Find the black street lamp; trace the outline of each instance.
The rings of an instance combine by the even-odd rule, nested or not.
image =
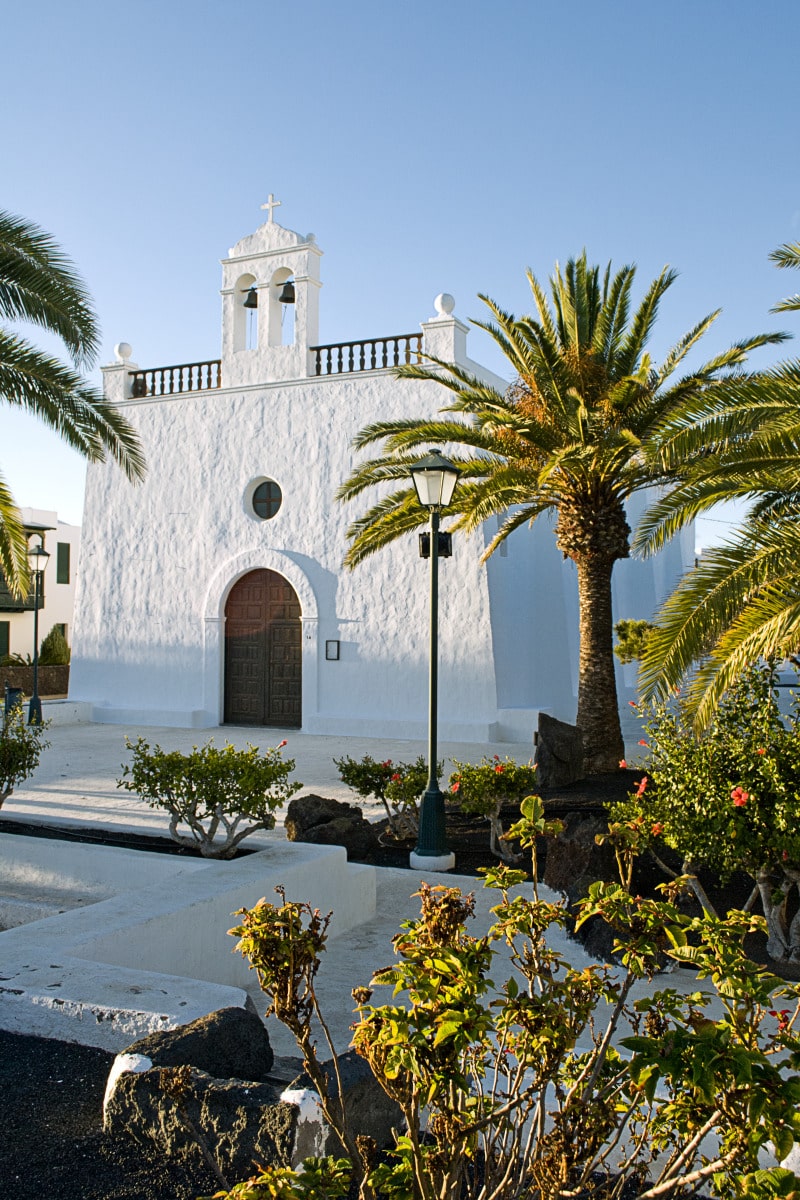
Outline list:
[[[440,513],[451,501],[459,473],[455,465],[434,448],[428,455],[410,469],[412,478],[420,504],[430,512],[430,611],[428,779],[426,789],[421,799],[418,841],[410,856],[410,867],[430,871],[450,871],[455,864],[455,856],[446,846],[444,797],[439,788],[437,772],[438,668],[438,574]]]
[[[50,556],[41,541],[28,549],[28,562],[34,581],[34,639],[33,662],[33,686],[29,707],[28,724],[42,724],[42,706],[38,691],[38,669],[39,657],[38,634],[38,618],[42,588],[42,574]]]

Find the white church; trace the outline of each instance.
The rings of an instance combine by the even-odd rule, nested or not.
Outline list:
[[[88,467],[73,637],[70,698],[91,703],[94,721],[199,728],[233,725],[297,728],[318,734],[423,738],[427,725],[428,631],[428,564],[420,558],[417,534],[407,536],[351,571],[342,567],[348,525],[367,503],[340,504],[334,496],[356,462],[351,439],[375,419],[435,415],[447,397],[437,383],[395,379],[392,367],[425,354],[461,364],[501,388],[507,383],[467,357],[467,327],[454,313],[452,296],[440,295],[415,333],[363,338],[358,328],[346,344],[321,344],[319,328],[322,252],[314,238],[283,228],[274,218],[271,196],[268,221],[233,247],[222,263],[222,339],[219,359],[143,370],[131,360],[131,346],[119,343],[114,364],[103,369],[105,394],[139,430],[147,462],[146,480],[133,488],[114,464]],[[518,529],[485,565],[479,559],[497,524],[472,537],[454,534],[452,557],[441,561],[439,592],[439,731],[442,738],[469,742],[530,740],[541,710],[568,722],[575,721],[578,656],[577,590],[574,567],[556,549],[551,522],[542,517],[533,528]],[[623,561],[615,568],[614,617],[648,618],[693,559],[692,538],[689,533],[652,562]],[[636,665],[617,668],[621,705],[635,697]],[[632,526],[642,509],[630,506]]]

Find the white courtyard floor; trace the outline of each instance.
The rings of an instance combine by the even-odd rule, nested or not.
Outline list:
[[[401,921],[419,912],[414,895],[422,873],[347,865],[343,850],[314,847],[313,854],[334,854],[333,859],[304,859],[312,850],[286,842],[280,813],[275,830],[249,840],[264,853],[230,864],[198,864],[196,860],[165,858],[119,850],[118,880],[96,877],[87,907],[79,864],[22,870],[12,859],[25,847],[34,856],[51,841],[5,838],[5,858],[0,860],[0,892],[42,901],[59,906],[49,916],[0,934],[0,1027],[120,1049],[148,1030],[147,1011],[172,1024],[235,1000],[246,989],[262,1013],[265,1005],[254,979],[229,968],[232,940],[221,939],[225,963],[215,966],[205,946],[192,949],[209,895],[217,897],[215,919],[223,933],[239,903],[253,904],[291,872],[298,899],[307,897],[320,906],[339,907],[342,927],[331,940],[318,979],[319,993],[338,1048],[346,1047],[352,1015],[351,987],[368,982],[373,970],[391,961],[391,940]],[[275,745],[286,737],[285,755],[296,760],[295,777],[303,781],[303,790],[361,803],[340,781],[332,759],[343,754],[407,761],[427,752],[424,742],[318,736],[289,731],[226,727],[211,731],[68,724],[51,726],[38,770],[6,802],[0,814],[0,826],[15,822],[166,835],[166,816],[115,785],[128,754],[124,739],[140,736],[167,749],[187,750],[214,734],[216,743]],[[450,758],[477,761],[483,753],[528,760],[532,746],[504,743],[477,746],[444,742],[439,748],[448,773]],[[428,882],[453,884],[477,893],[476,934],[487,927],[494,898],[475,878],[429,873]],[[270,1036],[279,1055],[294,1052],[289,1036],[270,1021]],[[562,948],[577,965],[589,963],[580,947],[562,938]],[[154,858],[151,874],[133,881],[125,873]],[[229,885],[236,871],[242,876],[245,900]],[[382,815],[381,805],[363,806],[368,817]],[[100,851],[80,861],[100,866]]]

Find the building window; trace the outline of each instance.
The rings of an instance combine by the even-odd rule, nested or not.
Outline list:
[[[280,487],[273,481],[265,481],[256,488],[252,496],[252,506],[255,513],[260,519],[270,519],[275,516],[281,507],[282,495]]]
[[[10,653],[10,621],[0,621],[0,660]]]
[[[59,584],[69,584],[70,580],[70,553],[71,547],[69,543],[57,543],[57,577],[56,582]]]

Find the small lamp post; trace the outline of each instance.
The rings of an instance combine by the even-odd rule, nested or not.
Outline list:
[[[446,847],[444,797],[440,790],[437,774],[438,664],[438,588],[439,528],[440,513],[451,501],[459,473],[455,465],[436,449],[432,449],[428,455],[410,469],[412,478],[420,504],[430,512],[430,611],[428,779],[426,789],[421,799],[418,840],[415,850],[410,853],[410,867],[430,871],[448,871],[455,865],[455,855]]]
[[[50,556],[41,541],[28,549],[28,562],[34,581],[34,638],[33,661],[33,686],[29,707],[28,724],[42,724],[42,706],[38,691],[38,669],[39,657],[38,634],[38,618],[42,588],[42,574]]]

